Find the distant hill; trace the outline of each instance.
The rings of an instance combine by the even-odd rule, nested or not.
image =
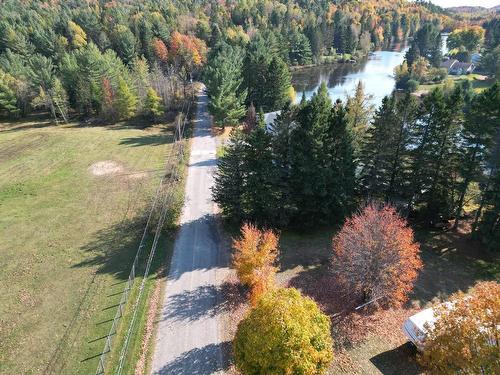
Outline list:
[[[456,13],[480,14],[500,12],[500,5],[491,8],[487,8],[480,6],[463,6],[451,7],[445,9],[449,11],[449,12]]]

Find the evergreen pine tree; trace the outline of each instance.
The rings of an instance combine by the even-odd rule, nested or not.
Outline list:
[[[350,212],[353,201],[355,185],[355,169],[353,139],[347,116],[347,109],[339,99],[333,107],[329,120],[326,138],[324,142],[324,150],[325,160],[324,164],[327,184],[329,191],[324,203],[328,208],[328,218],[330,221],[335,220],[339,222]]]
[[[291,168],[290,179],[291,199],[296,207],[297,213],[294,217],[295,225],[310,225],[317,224],[319,219],[324,222],[328,218],[329,208],[325,203],[330,189],[324,173],[330,173],[324,169],[328,168],[324,163],[324,143],[329,124],[329,120],[332,104],[325,84],[323,83],[310,101],[300,106],[297,116],[297,124],[292,131],[290,144],[291,148]]]
[[[258,119],[256,128],[248,135],[245,147],[243,168],[245,177],[243,202],[247,216],[247,219],[260,225],[271,226],[277,226],[277,219],[279,212],[277,205],[280,191],[277,188],[277,178],[271,145],[271,135],[266,131],[263,113],[259,113]]]
[[[267,111],[280,110],[290,101],[291,77],[288,67],[284,61],[280,57],[275,57],[270,64],[266,75],[267,77],[265,81],[265,98],[263,108]]]
[[[290,62],[294,65],[306,65],[312,63],[312,54],[311,45],[309,39],[303,34],[299,30],[295,30],[290,34],[289,45],[289,58]]]
[[[240,51],[226,45],[221,50],[217,56],[213,59],[207,68],[205,76],[206,78],[207,92],[210,100],[208,108],[210,112],[214,117],[215,124],[222,127],[226,125],[236,125],[245,116],[245,108],[244,104],[247,94],[246,90],[242,89],[243,78],[241,73],[242,69],[242,55]]]
[[[363,193],[370,197],[383,197],[387,190],[390,179],[391,163],[391,159],[390,140],[397,126],[396,107],[396,101],[394,95],[383,99],[382,104],[376,112],[371,126],[368,130],[362,151],[361,158],[360,188]]]
[[[483,173],[483,167],[489,156],[494,146],[494,140],[495,132],[499,132],[500,126],[500,86],[496,84],[473,99],[466,117],[464,124],[463,134],[464,142],[461,148],[463,152],[460,165],[460,169],[462,180],[459,189],[459,198],[457,204],[457,210],[455,216],[454,228],[457,229],[461,217],[467,191],[471,182],[475,180],[481,180]]]
[[[448,216],[453,212],[455,185],[455,176],[458,172],[457,167],[458,149],[460,130],[463,114],[463,99],[459,90],[456,91],[447,99],[441,90],[436,89],[423,100],[416,129],[416,137],[414,141],[417,146],[414,151],[410,183],[410,209],[413,202],[424,204],[426,218],[434,218],[439,215]]]
[[[293,216],[297,214],[295,203],[292,199],[291,194],[291,182],[290,182],[292,171],[291,156],[292,152],[291,145],[291,137],[296,125],[296,119],[298,110],[297,106],[290,105],[285,107],[277,117],[274,122],[270,127],[270,131],[272,136],[272,143],[273,159],[276,171],[277,185],[277,190],[279,191],[277,207],[277,222],[280,227],[287,226]]]
[[[243,207],[244,205],[243,199],[245,190],[245,183],[244,166],[246,147],[246,137],[239,129],[235,128],[231,134],[229,142],[225,145],[223,154],[218,160],[217,169],[215,175],[215,183],[212,192],[214,200],[222,210],[224,217],[235,223],[240,223],[248,219]]]
[[[269,76],[269,66],[273,57],[268,45],[262,36],[259,33],[249,44],[246,49],[246,54],[244,60],[243,72],[244,80],[244,85],[248,92],[247,103],[252,103],[258,108],[265,106],[265,99],[269,85],[266,83]]]
[[[396,121],[392,124],[396,125],[388,134],[390,140],[388,149],[390,157],[389,174],[388,172],[389,179],[385,196],[386,201],[390,201],[397,197],[403,197],[406,191],[409,163],[408,150],[411,140],[411,134],[416,125],[418,110],[418,105],[417,101],[411,94],[407,93],[403,98],[398,100],[396,106]]]
[[[374,109],[371,103],[371,96],[365,94],[362,81],[359,80],[354,96],[349,96],[346,103],[348,126],[353,137],[354,157],[357,159],[360,155],[362,146],[366,136]]]

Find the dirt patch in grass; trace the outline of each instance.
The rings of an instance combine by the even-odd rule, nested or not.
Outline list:
[[[104,161],[100,161],[93,164],[89,167],[89,170],[92,175],[97,176],[115,175],[123,172],[126,169],[121,164],[111,160]]]

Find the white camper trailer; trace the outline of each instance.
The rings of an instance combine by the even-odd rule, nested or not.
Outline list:
[[[408,338],[419,350],[423,350],[423,341],[425,340],[427,333],[426,327],[431,327],[436,320],[433,307],[427,309],[423,310],[407,319],[403,325],[403,329],[405,333]]]

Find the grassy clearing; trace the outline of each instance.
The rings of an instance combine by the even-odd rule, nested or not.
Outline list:
[[[469,74],[467,75],[453,76],[451,75],[446,78],[449,79],[455,84],[460,84],[466,81],[470,81],[472,88],[474,92],[479,93],[490,87],[494,84],[495,80],[493,79],[484,79],[484,76],[477,74]],[[444,87],[445,83],[441,82],[442,83],[430,84],[425,84],[419,85],[418,90],[419,91],[427,92],[439,87]]]
[[[90,374],[95,372],[97,362],[123,289],[144,225],[146,212],[165,166],[165,157],[171,149],[172,133],[170,126],[159,126],[143,129],[126,126],[100,127],[81,127],[76,124],[56,127],[40,121],[0,124],[0,211],[0,262],[3,268],[0,277],[0,374],[36,374],[47,373]],[[97,176],[92,174],[92,166],[101,161],[113,162],[114,171]],[[164,237],[155,261],[157,269],[167,250],[168,237]],[[146,293],[150,293],[152,282],[148,282]],[[140,344],[132,342],[130,347],[135,348]]]
[[[423,308],[446,298],[451,294],[459,290],[465,291],[478,280],[498,277],[498,267],[491,255],[483,253],[479,244],[466,238],[462,234],[437,232],[429,232],[425,230],[417,232],[417,238],[421,244],[424,267],[418,279],[413,293],[407,305],[403,309],[383,311],[370,316],[352,316],[347,323],[334,323],[333,334],[336,345],[335,359],[328,373],[332,375],[341,374],[421,374],[421,370],[416,362],[416,353],[412,346],[408,344],[401,330],[401,325],[406,318]],[[278,275],[278,280],[281,285],[289,285],[297,287],[320,303],[324,311],[331,315],[339,310],[339,302],[334,300],[338,292],[328,289],[328,267],[331,254],[331,238],[335,229],[331,229],[308,235],[300,235],[284,232],[281,238],[281,257],[280,261],[281,271]]]

